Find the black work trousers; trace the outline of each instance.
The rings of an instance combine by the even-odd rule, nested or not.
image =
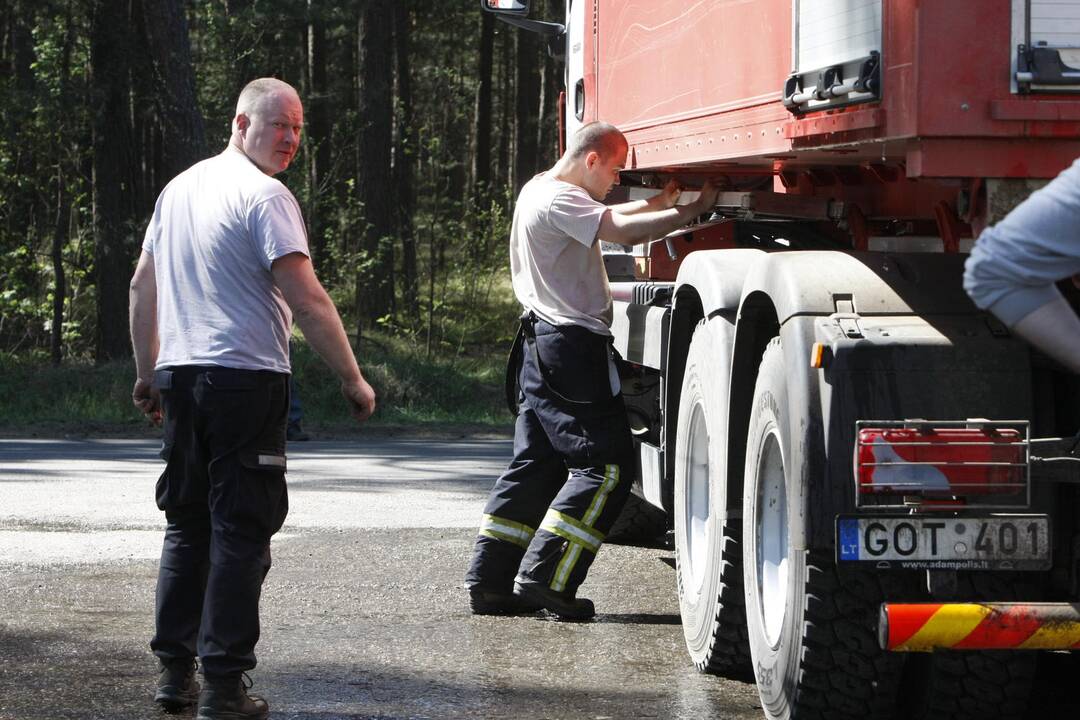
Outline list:
[[[155,372],[154,385],[160,390],[165,417],[162,457],[168,463],[155,488],[158,507],[165,512],[167,523],[157,583],[156,632],[150,647],[162,661],[200,659],[207,677],[229,677],[255,667],[254,649],[260,633],[258,609],[262,583],[270,567],[270,538],[283,524],[288,507],[285,479],[285,427],[289,398],[287,374],[216,367],[186,366]]]
[[[622,394],[612,387],[613,350],[610,339],[577,326],[555,326],[539,319],[528,320],[519,376],[519,408],[515,426],[514,457],[490,493],[466,578],[466,587],[501,593],[511,593],[515,578],[546,584],[554,590],[575,595],[603,540],[620,513],[630,491],[634,469],[633,446]]]

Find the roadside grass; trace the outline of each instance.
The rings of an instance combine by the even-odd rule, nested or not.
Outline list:
[[[442,428],[463,428],[474,431],[507,431],[513,422],[504,402],[504,349],[501,344],[467,354],[428,356],[422,341],[378,333],[368,333],[362,342],[358,358],[365,377],[377,392],[377,410],[370,423],[376,427],[407,427],[427,431],[438,431]],[[348,414],[335,376],[305,342],[295,342],[292,357],[295,387],[301,401],[304,428],[317,432],[347,433],[357,426]]]
[[[488,267],[453,274],[437,287],[430,288],[421,308],[399,311],[400,325],[387,318],[374,329],[365,329],[358,347],[354,335],[351,339],[362,371],[377,393],[377,413],[361,427],[350,417],[336,378],[297,331],[292,344],[292,364],[296,391],[301,401],[304,428],[318,437],[344,437],[363,432],[424,435],[510,434],[514,420],[504,405],[504,360],[516,329],[519,307],[512,294],[507,267],[496,263]],[[132,406],[130,395],[135,376],[133,360],[96,365],[86,358],[72,357],[54,368],[44,348],[16,353],[0,350],[0,436],[155,436],[159,434]],[[355,292],[347,284],[330,292],[338,307],[349,309]],[[346,316],[345,327],[354,332],[356,325]]]
[[[110,364],[97,367],[82,362],[53,367],[44,358],[7,356],[0,357],[0,433],[10,435],[28,435],[58,432],[65,434],[78,433],[80,429],[91,434],[110,428],[129,433],[138,432],[145,423],[131,404],[130,393],[134,378],[134,367],[132,362]]]
[[[304,427],[318,437],[339,437],[366,431],[432,434],[508,433],[513,422],[503,400],[504,353],[508,344],[500,337],[465,351],[440,347],[429,357],[423,340],[376,331],[365,334],[358,356],[361,368],[378,395],[378,412],[361,428],[349,416],[335,376],[302,338],[295,338],[292,359],[296,388],[301,401]],[[150,427],[131,404],[130,395],[134,377],[134,362],[126,361],[96,366],[89,362],[72,361],[55,368],[43,357],[0,356],[0,435],[13,436],[153,435],[160,431]]]

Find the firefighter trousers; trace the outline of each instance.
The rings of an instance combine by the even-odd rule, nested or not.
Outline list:
[[[544,583],[554,590],[574,596],[605,537],[621,511],[631,488],[634,469],[633,447],[623,399],[619,389],[610,339],[577,326],[556,326],[528,315],[523,321],[524,337],[519,375],[519,407],[515,426],[514,457],[490,493],[466,578],[466,587],[498,593],[511,593],[515,578]]]

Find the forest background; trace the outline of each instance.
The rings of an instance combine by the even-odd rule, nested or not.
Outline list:
[[[275,76],[295,85],[304,101],[306,125],[298,157],[280,179],[293,191],[303,208],[314,264],[342,314],[362,367],[380,396],[376,424],[504,426],[512,419],[501,406],[503,355],[515,328],[516,307],[508,287],[506,238],[512,201],[523,182],[556,159],[561,66],[550,56],[542,37],[499,24],[471,0],[0,0],[0,433],[107,432],[144,427],[128,400],[134,376],[127,325],[128,284],[155,199],[166,183],[182,169],[225,148],[238,91],[254,77]],[[336,382],[302,341],[294,349],[294,367],[308,425],[329,433],[348,426]],[[559,19],[561,0],[534,1],[532,17]]]

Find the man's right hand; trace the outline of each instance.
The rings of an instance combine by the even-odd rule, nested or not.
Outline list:
[[[133,405],[154,425],[159,427],[162,423],[162,415],[159,391],[151,386],[151,381],[139,378],[135,383],[132,394]]]
[[[357,382],[342,383],[341,389],[342,393],[349,405],[351,415],[359,422],[363,422],[371,416],[376,406],[376,397],[374,389],[361,377]]]

